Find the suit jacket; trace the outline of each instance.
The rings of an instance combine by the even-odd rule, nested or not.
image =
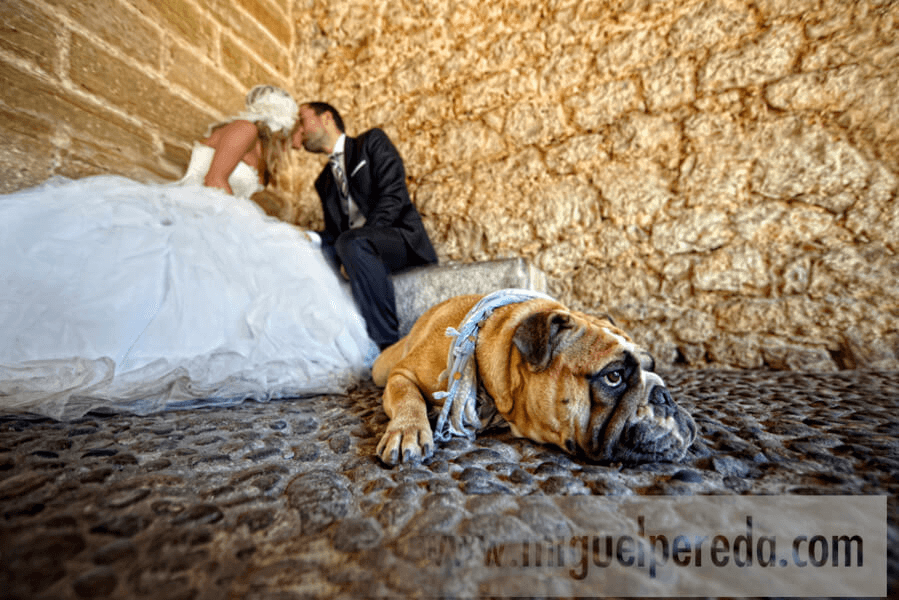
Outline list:
[[[422,223],[420,215],[412,203],[406,185],[403,161],[394,145],[382,130],[374,128],[356,138],[346,137],[344,151],[344,159],[350,194],[367,220],[362,228],[379,227],[389,227],[397,229],[405,241],[413,259],[409,266],[437,262],[437,256]],[[347,217],[341,205],[339,193],[330,165],[326,165],[314,183],[321,200],[324,214],[325,231],[320,233],[325,242],[334,243],[338,236],[349,229]]]

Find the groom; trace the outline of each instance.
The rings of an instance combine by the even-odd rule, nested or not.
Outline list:
[[[349,279],[353,295],[366,322],[369,335],[382,350],[399,339],[394,290],[390,274],[407,267],[437,262],[437,257],[417,211],[409,197],[402,158],[385,133],[379,129],[372,129],[355,138],[346,136],[343,120],[336,109],[325,103],[313,102],[300,105],[297,127],[292,139],[292,147],[329,155],[329,162],[314,183],[324,211],[325,230],[320,233],[323,251],[338,260]]]

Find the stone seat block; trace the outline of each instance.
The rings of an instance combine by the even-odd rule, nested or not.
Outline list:
[[[547,284],[545,273],[521,258],[513,258],[472,263],[450,263],[414,268],[395,274],[392,278],[395,290],[400,335],[406,335],[418,318],[430,307],[454,296],[468,294],[487,294],[500,289],[517,288],[546,292]]]

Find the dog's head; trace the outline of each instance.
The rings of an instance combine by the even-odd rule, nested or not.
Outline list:
[[[536,312],[519,322],[512,339],[521,358],[510,366],[518,373],[510,373],[510,391],[502,398],[496,398],[497,406],[515,434],[542,442],[555,444],[572,454],[582,454],[591,460],[630,463],[681,460],[695,438],[697,429],[692,417],[674,402],[661,377],[654,372],[654,362],[649,353],[638,346],[609,320],[560,308]]]

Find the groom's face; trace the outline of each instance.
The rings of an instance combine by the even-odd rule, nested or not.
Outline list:
[[[292,144],[295,149],[304,148],[310,152],[321,152],[325,150],[325,143],[328,139],[326,130],[324,127],[321,116],[315,114],[315,111],[310,107],[305,105],[299,109],[297,129],[293,136]]]

